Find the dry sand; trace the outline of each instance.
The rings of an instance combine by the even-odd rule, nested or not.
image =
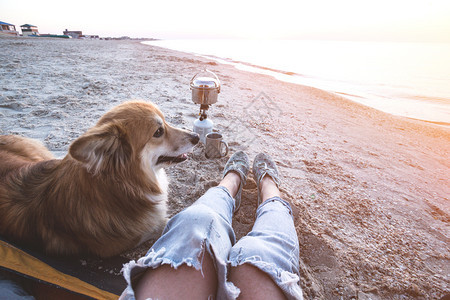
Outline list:
[[[273,156],[279,165],[283,181],[282,190],[286,199],[293,204],[297,231],[300,241],[301,283],[306,299],[437,299],[450,292],[449,210],[450,130],[440,126],[393,116],[371,109],[318,89],[280,82],[270,77],[246,72],[191,55],[141,44],[133,41],[100,41],[17,38],[0,40],[0,134],[18,134],[40,140],[58,157],[64,157],[70,143],[90,127],[110,108],[129,99],[150,100],[159,105],[170,123],[190,129],[199,109],[191,100],[189,81],[196,71],[206,67],[215,72],[223,83],[218,103],[212,106],[209,115],[229,143],[231,151],[245,150],[252,157],[263,150]],[[218,184],[226,159],[206,160],[200,145],[192,154],[190,160],[166,170],[172,179],[170,191],[170,213],[174,214],[192,203],[210,187]],[[232,222],[239,238],[251,230],[256,208],[256,186],[252,179],[245,187],[241,208]],[[151,242],[124,255],[131,258],[145,253]]]

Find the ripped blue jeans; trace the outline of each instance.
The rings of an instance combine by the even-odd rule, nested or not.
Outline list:
[[[236,299],[241,291],[232,282],[227,281],[227,274],[228,268],[237,266],[245,263],[253,265],[270,276],[273,280],[284,293],[287,299],[303,299],[301,289],[299,285],[299,244],[293,221],[290,205],[279,197],[274,197],[265,201],[258,207],[256,220],[251,232],[236,243],[232,223],[235,201],[226,188],[218,186],[210,189],[193,204],[173,217],[168,223],[162,235],[155,243],[146,255],[137,261],[132,261],[124,265],[123,272],[128,285],[120,299],[135,299],[132,278],[147,268],[156,268],[164,264],[170,265],[175,269],[183,264],[202,270],[202,259],[206,251],[210,254],[214,262],[218,278],[218,287],[215,299]]]

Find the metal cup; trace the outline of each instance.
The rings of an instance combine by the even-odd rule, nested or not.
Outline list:
[[[206,135],[206,144],[205,142],[206,156],[208,158],[219,158],[223,157],[227,155],[229,150],[228,145],[223,139],[223,138],[222,134],[215,132],[211,132]],[[224,150],[225,148],[225,154],[223,150]]]

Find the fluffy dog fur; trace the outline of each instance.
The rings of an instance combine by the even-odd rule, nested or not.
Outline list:
[[[102,257],[112,256],[134,247],[145,240],[159,236],[166,223],[166,205],[168,181],[163,167],[186,159],[186,154],[199,140],[196,134],[172,127],[165,122],[163,114],[152,104],[143,102],[127,102],[114,108],[103,116],[97,124],[71,144],[67,156],[61,160],[54,159],[51,153],[37,141],[17,136],[0,136],[0,235],[26,246],[42,249],[49,254],[64,255],[75,255],[87,252]]]

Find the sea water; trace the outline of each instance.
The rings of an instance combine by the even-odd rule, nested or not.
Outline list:
[[[208,57],[223,63],[231,64],[240,69],[271,75],[280,80],[315,87],[341,95],[352,100],[391,114],[443,124],[450,125],[450,43],[413,43],[330,41],[278,40],[194,40],[163,40],[144,42],[148,44]]]

